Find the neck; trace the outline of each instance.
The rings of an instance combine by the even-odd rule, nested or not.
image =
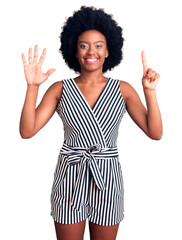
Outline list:
[[[102,81],[107,79],[108,78],[104,77],[103,72],[89,72],[81,71],[81,72],[80,76],[76,79],[79,79],[80,82],[93,83],[104,82]]]

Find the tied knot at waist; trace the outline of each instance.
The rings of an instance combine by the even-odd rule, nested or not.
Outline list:
[[[84,190],[84,185],[86,169],[86,162],[88,163],[89,169],[91,172],[96,185],[101,191],[105,190],[106,188],[103,178],[96,160],[97,159],[101,158],[102,159],[108,159],[116,157],[118,157],[118,151],[117,146],[113,147],[102,148],[100,144],[98,143],[97,143],[86,148],[82,147],[77,147],[70,146],[64,143],[60,151],[60,154],[64,156],[61,160],[61,164],[60,169],[61,169],[60,178],[60,184],[64,179],[66,175],[67,167],[71,165],[78,164],[80,165],[79,168],[77,177],[75,185],[73,192],[71,204],[73,205],[73,207],[79,211],[81,210],[81,206],[83,205],[84,201],[82,198],[83,194],[81,194]]]
[[[68,156],[71,155],[73,158],[77,156],[80,157],[84,156],[90,158],[88,157],[92,156],[98,159],[99,158],[107,158],[118,157],[118,151],[117,146],[113,147],[109,147],[103,148],[102,149],[101,144],[97,143],[88,147],[83,147],[75,146],[77,147],[70,146],[64,143],[60,151],[60,154]]]

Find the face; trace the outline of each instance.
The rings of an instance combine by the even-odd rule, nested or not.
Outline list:
[[[78,38],[77,45],[77,50],[76,57],[77,57],[80,64],[81,70],[82,71],[95,71],[99,70],[102,71],[103,65],[106,57],[108,57],[108,52],[106,39],[104,35],[98,31],[96,30],[87,30],[82,33]]]

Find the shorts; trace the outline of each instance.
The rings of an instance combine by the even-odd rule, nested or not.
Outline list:
[[[84,191],[82,192],[83,200],[81,210],[74,209],[71,204],[71,200],[76,180],[79,167],[79,164],[69,165],[63,180],[60,185],[57,180],[59,176],[61,168],[61,162],[65,156],[59,155],[58,161],[54,175],[54,178],[51,195],[51,215],[55,221],[64,224],[72,224],[80,222],[88,218],[92,222],[99,225],[106,226],[111,226],[117,224],[123,220],[124,216],[124,194],[123,179],[122,174],[121,165],[119,161],[119,157],[110,158],[106,159],[96,159],[97,163],[106,186],[106,189],[102,191],[98,189],[96,185],[89,169],[89,165],[87,164],[84,183]]]

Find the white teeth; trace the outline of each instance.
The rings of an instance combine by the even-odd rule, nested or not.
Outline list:
[[[97,60],[98,59],[85,59],[88,61],[93,62]]]

